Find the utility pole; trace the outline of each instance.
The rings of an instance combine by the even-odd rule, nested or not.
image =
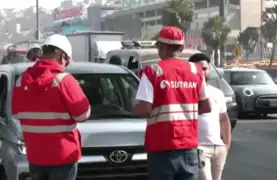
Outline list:
[[[40,38],[40,27],[39,22],[40,24],[39,17],[39,0],[36,0],[36,39],[39,40]]]
[[[261,0],[261,6],[260,13],[261,11],[261,15],[260,19],[261,17],[260,28],[260,40],[261,54],[261,60],[265,59],[264,58],[264,51],[263,36],[262,32],[263,20],[262,18],[263,14],[263,0]]]
[[[225,20],[226,3],[226,0],[219,0],[219,14],[221,18]],[[224,65],[225,55],[225,46],[226,45],[222,44],[220,46],[220,66],[223,66]],[[221,41],[219,38],[219,42]]]

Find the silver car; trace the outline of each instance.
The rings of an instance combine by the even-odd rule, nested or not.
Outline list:
[[[66,70],[75,76],[89,100],[91,104],[92,111],[90,119],[86,123],[80,124],[78,127],[82,135],[82,157],[79,162],[79,166],[77,180],[90,179],[102,179],[114,177],[120,179],[131,179],[139,177],[144,178],[147,176],[147,156],[144,149],[144,137],[146,124],[146,120],[138,117],[133,113],[132,103],[138,86],[139,80],[132,72],[123,67],[106,64],[86,63],[74,63]],[[0,136],[1,140],[0,153],[1,158],[0,165],[0,180],[26,180],[30,178],[29,173],[28,163],[26,159],[24,143],[22,136],[20,125],[18,120],[12,117],[11,110],[11,105],[12,87],[15,81],[26,68],[33,65],[32,63],[16,63],[18,64],[0,65]]]

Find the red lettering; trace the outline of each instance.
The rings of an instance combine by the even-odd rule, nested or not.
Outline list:
[[[83,13],[83,8],[81,7],[76,7],[78,8],[67,9],[59,12],[57,18],[57,20],[62,19],[64,19],[68,18],[81,16]]]

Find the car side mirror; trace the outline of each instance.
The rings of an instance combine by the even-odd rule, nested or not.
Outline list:
[[[221,68],[217,68],[217,70],[221,76],[224,76],[224,70]]]

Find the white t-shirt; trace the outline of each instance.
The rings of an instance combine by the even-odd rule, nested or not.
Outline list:
[[[198,121],[199,131],[199,144],[202,145],[224,145],[224,144],[221,138],[220,131],[220,118],[219,118],[221,113],[225,113],[227,110],[225,97],[222,91],[212,86],[208,85],[207,88],[208,97],[209,97],[211,105],[211,112],[209,113],[199,115]]]
[[[136,100],[147,101],[145,102],[153,103],[154,94],[153,93],[153,87],[147,76],[143,73],[141,77],[140,83],[138,88],[136,96]],[[206,92],[207,86],[205,80],[206,79],[203,79],[200,91],[200,100],[204,100],[208,98],[208,96]]]

